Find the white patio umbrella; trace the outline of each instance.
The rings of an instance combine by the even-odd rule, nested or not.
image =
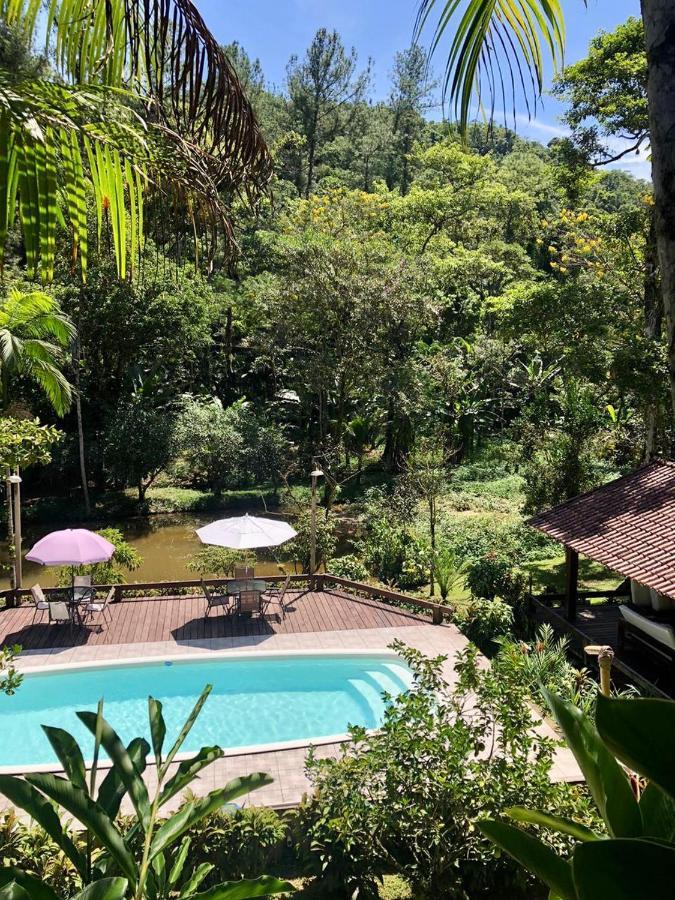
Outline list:
[[[218,520],[200,528],[196,532],[202,542],[206,544],[221,546],[239,550],[277,546],[296,536],[297,532],[286,522],[247,515]]]

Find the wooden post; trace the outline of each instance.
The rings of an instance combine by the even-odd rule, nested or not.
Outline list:
[[[12,484],[15,492],[13,505],[15,522],[14,529],[15,559],[15,588],[20,589],[23,587],[22,548],[22,530],[21,507],[21,479],[18,466],[12,478]]]
[[[584,649],[585,653],[591,656],[597,656],[600,675],[600,690],[603,695],[609,697],[611,692],[611,670],[614,657],[614,652],[611,646],[607,645],[587,645]]]
[[[578,553],[570,547],[566,545],[566,618],[571,622],[575,621],[577,609],[578,587],[578,572],[579,560]]]

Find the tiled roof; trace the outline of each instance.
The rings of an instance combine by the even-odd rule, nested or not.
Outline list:
[[[632,578],[669,596],[675,597],[675,462],[654,461],[629,474],[531,518],[527,523],[561,543],[625,576]]]

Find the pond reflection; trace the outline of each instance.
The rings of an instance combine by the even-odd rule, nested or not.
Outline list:
[[[143,559],[141,568],[127,575],[127,582],[171,581],[199,577],[187,569],[187,564],[203,546],[196,534],[196,529],[216,519],[242,514],[241,510],[232,511],[222,510],[218,513],[157,515],[128,519],[121,522],[76,523],[58,527],[118,528],[126,539],[140,554]],[[57,568],[44,568],[38,564],[24,560],[23,574],[24,587],[38,582],[44,587],[56,586]],[[256,573],[262,575],[279,574],[280,547],[276,557],[274,548],[257,550]],[[58,529],[44,527],[30,528],[24,536],[23,549],[25,555],[35,542],[50,531]],[[265,513],[268,518],[284,518],[292,523],[293,516],[279,516],[272,513]],[[0,578],[0,588],[9,588],[9,576]],[[340,536],[340,551],[347,552],[343,548],[348,535],[344,534]],[[7,561],[6,545],[2,545],[2,560]]]

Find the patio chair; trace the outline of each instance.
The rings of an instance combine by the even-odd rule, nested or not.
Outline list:
[[[212,608],[220,607],[224,610],[226,615],[229,615],[234,609],[236,605],[236,599],[234,596],[225,594],[218,594],[210,587],[209,587],[202,578],[201,585],[207,604],[204,618],[208,617]]]
[[[239,615],[251,615],[255,613],[262,614],[261,596],[261,592],[256,590],[242,590],[239,595]]]
[[[280,587],[276,584],[274,585],[266,591],[267,597],[267,602],[265,606],[265,610],[269,604],[278,605],[283,619],[286,615],[286,607],[284,602],[285,596],[288,590],[291,580],[291,575],[287,575]]]
[[[49,624],[63,625],[68,624],[71,631],[75,623],[74,612],[66,601],[62,600],[57,600],[53,601],[48,601]]]
[[[36,619],[39,613],[48,612],[49,610],[49,604],[39,584],[35,584],[30,590],[35,608],[33,618],[31,625],[35,624]]]
[[[92,586],[92,582],[91,575],[75,575],[73,578],[73,602],[84,605],[94,602],[95,590]]]
[[[112,623],[112,619],[109,608],[109,604],[113,602],[115,594],[115,588],[111,587],[103,602],[88,602],[84,608],[84,614],[86,618],[86,624],[89,624],[89,617],[96,615],[100,616],[96,625],[100,631],[102,627],[102,623],[105,619],[107,614],[108,625]]]

